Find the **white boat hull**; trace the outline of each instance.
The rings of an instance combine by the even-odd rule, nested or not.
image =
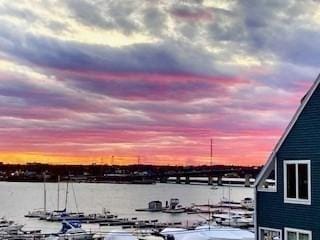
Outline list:
[[[22,229],[23,227],[23,225],[13,224],[11,225],[10,225],[6,227],[2,227],[0,228],[0,232],[9,232],[18,231]]]
[[[93,239],[93,234],[89,233],[77,233],[75,234],[62,234],[58,236],[51,236],[45,239],[48,240],[89,240]]]

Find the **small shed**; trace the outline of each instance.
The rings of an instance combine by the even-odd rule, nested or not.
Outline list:
[[[150,203],[149,201],[148,207],[150,211],[161,211],[162,209],[162,202],[160,201],[151,201]]]

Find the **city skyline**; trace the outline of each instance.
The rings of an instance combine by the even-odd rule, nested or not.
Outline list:
[[[132,164],[137,163],[164,165],[199,165],[210,164],[210,140],[213,139],[213,164],[238,165],[260,165],[264,163],[299,105],[301,99],[317,77],[319,71],[317,58],[320,52],[320,47],[315,44],[319,38],[320,6],[319,1],[271,1],[223,0],[211,1],[207,0],[165,1],[158,0],[126,1],[45,0],[41,1],[0,1],[0,161],[14,163],[38,162],[87,164],[96,163]]]

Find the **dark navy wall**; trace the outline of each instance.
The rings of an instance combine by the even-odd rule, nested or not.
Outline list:
[[[258,227],[266,227],[282,229],[287,227],[311,230],[313,233],[312,239],[320,239],[320,88],[318,87],[306,106],[286,139],[277,153],[277,193],[263,192],[257,192],[257,221]],[[283,160],[311,160],[311,205],[292,204],[284,203],[283,170]]]

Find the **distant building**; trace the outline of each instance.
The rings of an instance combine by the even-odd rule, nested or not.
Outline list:
[[[224,174],[225,177],[230,178],[239,178],[240,177],[238,173],[236,172],[230,172],[232,173],[228,173]]]
[[[149,211],[161,211],[162,209],[162,202],[160,201],[151,201],[150,203],[149,201],[148,207]]]
[[[255,186],[256,208],[256,240],[316,240],[320,239],[320,135],[320,77],[318,77],[314,84],[302,100],[301,104],[285,132],[272,152],[266,164],[259,175]],[[274,176],[275,183],[272,187],[266,183],[269,176]]]

